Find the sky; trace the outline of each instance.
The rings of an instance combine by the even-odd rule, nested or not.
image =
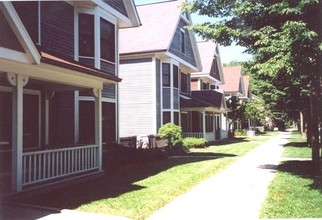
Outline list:
[[[242,53],[242,52],[246,49],[239,46],[232,45],[232,46],[225,47],[223,46],[219,46],[220,55],[222,63],[222,64],[227,63],[231,61],[243,61],[251,59],[251,55]],[[201,16],[194,14],[192,14],[192,20],[193,24],[201,23],[202,22],[208,21],[211,19],[205,16]],[[134,0],[135,4],[138,5],[152,3],[165,1],[169,1],[167,0]],[[203,39],[196,35],[197,41],[201,41]]]

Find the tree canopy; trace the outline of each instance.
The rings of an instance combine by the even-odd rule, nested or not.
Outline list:
[[[322,48],[321,31],[321,4],[319,0],[197,0],[184,4],[183,10],[215,18],[213,22],[207,22],[188,27],[205,39],[216,41],[220,44],[226,46],[230,45],[234,42],[239,45],[247,48],[245,52],[253,55],[253,60],[246,64],[249,73],[253,79],[252,90],[266,102],[270,104],[273,110],[282,112],[291,117],[298,116],[300,111],[305,113],[310,119],[310,128],[314,130],[314,136],[312,146],[317,144],[318,136],[318,120],[321,124],[320,106],[321,102],[321,59]],[[316,153],[318,148],[314,148]]]

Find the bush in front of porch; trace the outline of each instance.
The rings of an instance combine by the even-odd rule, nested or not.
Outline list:
[[[207,140],[203,138],[189,137],[187,137],[182,140],[182,146],[188,149],[193,148],[203,148],[207,146]]]
[[[120,144],[108,144],[104,150],[103,157],[104,170],[108,173],[114,173],[119,169],[125,166],[150,162],[165,159],[167,159],[167,154],[163,151],[159,149],[142,149],[132,148],[126,147]]]

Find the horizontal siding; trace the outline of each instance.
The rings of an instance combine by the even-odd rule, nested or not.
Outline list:
[[[128,17],[126,9],[124,4],[122,0],[103,0],[105,3],[109,5],[116,10],[127,17]]]
[[[155,118],[155,108],[153,100],[155,96],[152,89],[155,85],[152,74],[153,73],[151,60],[146,62],[142,61],[141,62],[133,63],[129,62],[125,64],[120,65],[120,78],[122,78],[122,81],[119,85],[119,101],[120,135],[121,137],[128,136],[136,135],[140,136],[147,135],[155,133],[155,129],[152,122]]]
[[[74,59],[74,7],[66,2],[61,1],[41,1],[41,44],[43,48],[46,48],[46,50],[53,53],[70,59]]]
[[[194,66],[196,66],[196,61],[194,56],[194,52],[192,46],[192,40],[190,39],[189,32],[185,29],[184,28],[185,33],[186,45],[186,49],[185,54],[181,53],[181,49],[180,38],[181,29],[185,27],[186,25],[186,23],[181,19],[178,25],[173,38],[170,46],[169,51],[170,52],[180,58]]]

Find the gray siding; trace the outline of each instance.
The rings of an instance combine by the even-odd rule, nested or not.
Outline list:
[[[116,86],[113,84],[109,84],[111,85],[104,85],[103,88],[102,93],[102,97],[106,98],[115,99],[116,99]]]
[[[155,83],[153,75],[154,70],[152,64],[152,59],[140,59],[142,60],[122,61],[120,67],[119,75],[122,81],[119,85],[119,107],[120,111],[119,115],[120,121],[120,137],[136,135],[141,136],[157,133],[153,122],[156,118],[155,109],[156,109],[155,102]]]
[[[161,126],[161,84],[160,86],[161,80],[161,70],[160,72],[161,63],[159,59],[156,59],[156,119],[157,131]]]
[[[101,60],[101,70],[108,73],[112,75],[116,75],[115,66],[115,64],[110,63],[103,60]]]
[[[126,9],[124,4],[122,0],[103,0],[104,2],[119,12],[127,17],[128,17]]]
[[[66,57],[73,60],[74,58],[74,7],[66,2],[60,1],[41,1],[41,42],[42,48],[46,48],[47,51],[52,52],[62,57]]]
[[[170,52],[180,58],[184,60],[194,66],[196,66],[196,62],[193,51],[192,47],[192,43],[188,32],[186,29],[184,29],[185,33],[186,45],[186,49],[185,54],[181,53],[181,49],[180,46],[181,46],[180,42],[180,38],[181,28],[184,28],[186,25],[186,23],[181,19],[178,25],[175,33],[170,46],[169,51]]]

